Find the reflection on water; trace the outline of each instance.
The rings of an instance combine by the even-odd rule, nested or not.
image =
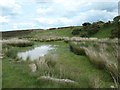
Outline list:
[[[23,58],[21,59],[26,60],[29,56],[30,60],[40,59],[38,58],[42,56],[43,56],[49,52],[47,51],[54,49],[51,45],[42,45],[44,46],[36,47],[34,49],[24,52],[20,52],[18,53],[18,57]]]

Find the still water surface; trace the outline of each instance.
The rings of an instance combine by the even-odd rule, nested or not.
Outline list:
[[[40,59],[38,58],[45,55],[51,50],[55,48],[54,47],[50,45],[42,45],[44,46],[35,47],[34,49],[26,51],[27,52],[20,52],[18,53],[18,57],[23,59],[24,60],[25,60],[29,57],[30,60]]]

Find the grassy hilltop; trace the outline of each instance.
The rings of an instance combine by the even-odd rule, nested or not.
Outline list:
[[[6,32],[2,32],[2,34],[3,38],[12,37],[27,38],[38,38],[53,37],[59,37],[57,36],[64,37],[71,37],[75,36],[82,37],[89,37],[104,38],[113,38],[118,37],[119,25],[120,27],[118,20],[119,22],[119,19],[120,17],[118,16],[114,18],[113,21],[110,21],[106,22],[100,21],[92,23],[87,22],[83,23],[83,26],[72,26],[66,27],[52,28],[44,30],[42,29],[38,29],[22,30],[12,31]]]

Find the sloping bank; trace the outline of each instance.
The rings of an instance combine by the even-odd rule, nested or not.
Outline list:
[[[115,83],[117,83],[117,80],[120,75],[120,73],[118,73],[118,57],[117,59],[118,55],[118,40],[116,39],[97,39],[95,40],[82,40],[78,42],[72,41],[69,42],[70,48],[70,50],[76,54],[81,55],[86,55],[90,60],[90,61],[100,68],[104,68],[108,70],[113,78]]]

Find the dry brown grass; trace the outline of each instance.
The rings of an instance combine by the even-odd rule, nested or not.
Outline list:
[[[15,46],[20,46],[22,47],[26,46],[30,46],[34,44],[30,41],[25,39],[21,39],[13,38],[11,39],[9,39],[0,41],[1,43],[2,41],[3,46],[5,44]]]
[[[82,48],[83,48],[87,56],[89,57],[90,61],[100,68],[102,68],[106,69],[111,72],[113,72],[111,73],[115,76],[113,77],[117,77],[119,76],[118,67],[118,59],[117,61],[118,53],[118,40],[116,39],[100,39],[96,40],[92,42],[87,41],[81,42],[76,42],[72,45],[74,46],[77,45],[79,47],[78,49],[80,52],[79,48]],[[78,48],[72,47],[76,49]]]

